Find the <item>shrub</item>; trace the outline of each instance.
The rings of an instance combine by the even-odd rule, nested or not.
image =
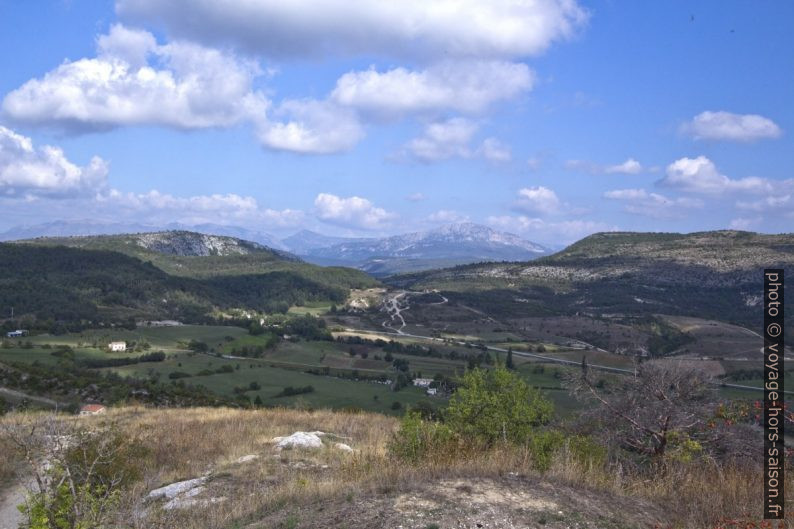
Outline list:
[[[400,428],[394,435],[389,445],[389,452],[394,456],[404,461],[417,462],[431,454],[446,451],[454,441],[454,435],[449,427],[441,423],[433,421],[424,421],[419,412],[409,412],[403,417]]]
[[[536,389],[529,386],[516,374],[500,366],[489,370],[475,369],[465,373],[460,386],[450,400],[446,415],[446,422],[454,432],[467,439],[476,440],[489,445],[498,441],[520,443],[527,441],[535,428],[547,423],[553,415],[553,404]]]

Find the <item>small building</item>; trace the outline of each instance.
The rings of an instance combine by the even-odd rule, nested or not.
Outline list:
[[[89,416],[102,414],[106,413],[106,406],[99,404],[88,404],[81,407],[79,414],[81,416]]]
[[[18,329],[14,331],[7,332],[6,335],[9,338],[17,338],[25,336],[29,333],[28,332],[27,330]]]
[[[117,352],[121,352],[126,351],[126,342],[122,341],[113,341],[115,342],[110,342],[108,345],[109,350],[112,351]]]
[[[413,380],[413,385],[417,387],[422,387],[426,388],[430,386],[433,381],[433,379],[427,378],[417,378]]]
[[[426,393],[429,396],[433,396],[437,395],[437,388],[427,388]]]

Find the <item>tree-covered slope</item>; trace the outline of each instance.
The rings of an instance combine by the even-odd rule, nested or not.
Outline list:
[[[344,301],[351,285],[373,281],[360,273],[343,269],[327,271],[307,264],[295,269],[263,270],[259,273],[233,275],[227,274],[208,277],[188,277],[172,275],[152,264],[119,252],[42,245],[1,243],[0,248],[0,313],[3,319],[9,317],[12,307],[16,316],[30,315],[40,319],[71,321],[87,320],[113,322],[135,317],[150,318],[164,317],[196,322],[216,309],[276,310],[286,305],[315,300]]]
[[[601,233],[590,236],[553,255],[528,262],[477,264],[390,278],[389,282],[401,286],[436,289],[451,292],[469,303],[502,315],[534,315],[582,313],[595,315],[660,313],[690,315],[754,325],[761,321],[763,268],[784,268],[794,278],[794,234],[769,235],[734,231],[717,231],[686,234],[656,233]]]

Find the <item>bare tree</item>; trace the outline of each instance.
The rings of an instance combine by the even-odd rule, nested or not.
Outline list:
[[[608,383],[596,380],[584,361],[581,372],[570,380],[574,394],[598,404],[587,416],[597,427],[596,433],[613,445],[638,454],[660,459],[673,450],[678,453],[711,450],[738,453],[741,425],[730,431],[731,421],[720,419],[720,406],[715,392],[716,386],[705,372],[669,360],[637,363],[634,376],[615,377]]]
[[[105,425],[91,430],[74,421],[53,415],[31,417],[21,415],[4,423],[0,432],[17,450],[26,463],[31,476],[31,483],[23,510],[31,528],[90,528],[103,526],[118,503],[122,488],[139,477],[140,471],[134,466],[142,454],[140,446],[112,426]]]

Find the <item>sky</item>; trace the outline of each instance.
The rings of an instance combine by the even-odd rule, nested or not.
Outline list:
[[[232,225],[284,236],[304,228],[332,235],[385,236],[469,220],[546,244],[567,244],[594,232],[611,230],[688,232],[717,229],[739,229],[773,233],[794,231],[794,30],[794,3],[786,0],[743,1],[483,0],[116,0],[0,1],[0,229],[61,220]]]

